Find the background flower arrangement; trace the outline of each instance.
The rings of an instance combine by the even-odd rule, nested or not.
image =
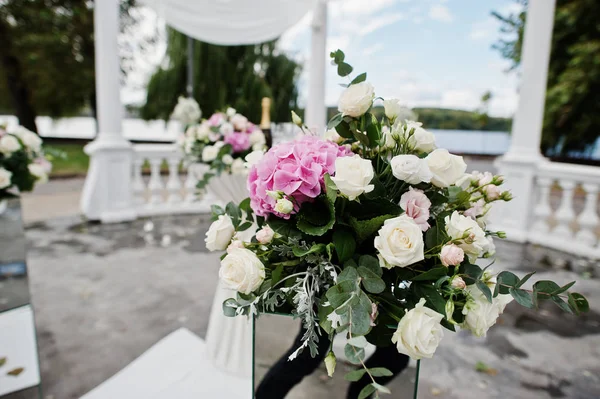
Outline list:
[[[42,139],[36,134],[21,126],[8,130],[4,126],[0,126],[0,200],[18,196],[18,193],[23,192],[31,191],[37,182],[47,182],[52,166],[44,154],[42,147]]]
[[[264,133],[255,125],[248,121],[246,117],[238,113],[233,108],[229,108],[224,112],[217,112],[208,119],[196,124],[189,125],[179,141],[182,148],[187,157],[194,162],[209,164],[210,170],[199,182],[198,187],[203,188],[208,182],[210,178],[223,172],[240,175],[247,174],[245,158],[253,152],[257,151],[249,159],[251,160],[261,156],[266,148],[266,139]]]
[[[327,140],[309,136],[273,147],[251,167],[248,179],[250,197],[238,205],[230,202],[225,208],[213,207],[215,221],[207,233],[206,241],[208,250],[226,250],[219,273],[223,282],[238,294],[223,303],[224,314],[232,316],[278,311],[288,312],[301,319],[306,332],[302,344],[290,358],[307,348],[315,357],[320,336],[347,335],[346,358],[364,368],[347,374],[347,379],[354,381],[367,374],[373,382],[360,393],[363,398],[373,393],[389,393],[388,389],[376,383],[375,377],[392,374],[387,370],[365,368],[364,362],[366,342],[379,346],[396,345],[397,350],[415,359],[432,358],[446,330],[464,329],[483,337],[512,299],[524,306],[534,309],[540,301],[550,300],[566,312],[577,313],[588,310],[588,302],[581,294],[568,292],[574,282],[561,287],[551,281],[537,281],[529,291],[523,288],[533,273],[521,278],[508,271],[496,273],[489,268],[495,253],[494,238],[503,238],[505,233],[490,231],[486,225],[486,219],[493,202],[511,200],[511,194],[501,189],[503,178],[489,173],[465,173],[467,166],[462,158],[435,146],[435,137],[417,122],[400,120],[398,100],[384,100],[385,116],[379,121],[370,112],[376,96],[364,73],[350,82],[339,101],[339,113],[329,122]],[[339,50],[331,54],[340,76],[348,76],[353,68],[344,61],[345,55]],[[335,367],[335,354],[331,351],[324,360],[331,376]]]

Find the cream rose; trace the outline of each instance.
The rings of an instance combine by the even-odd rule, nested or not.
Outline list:
[[[325,131],[324,135],[324,139],[332,142],[339,143],[344,140],[343,139],[337,132],[335,129],[329,129]]]
[[[429,308],[425,307],[426,300],[422,297],[418,304],[404,315],[400,321],[397,329],[392,338],[392,342],[396,344],[398,352],[407,355],[413,359],[418,360],[424,358],[432,358],[439,344],[443,337],[443,328],[440,324],[444,316]]]
[[[24,146],[35,152],[39,152],[41,150],[42,140],[36,133],[32,132],[25,128],[20,125],[13,133],[23,142]]]
[[[283,214],[287,214],[291,213],[294,209],[294,207],[293,203],[289,200],[285,198],[281,198],[277,200],[275,207],[275,211],[280,213]]]
[[[386,117],[392,121],[394,121],[399,115],[402,111],[402,107],[400,104],[398,99],[389,99],[383,101],[384,110]]]
[[[211,251],[225,250],[230,243],[235,232],[235,230],[231,218],[227,215],[220,215],[216,221],[211,224],[205,238],[206,248]]]
[[[343,91],[338,102],[338,110],[345,115],[353,117],[359,117],[366,113],[371,106],[375,95],[374,92],[374,88],[369,82],[361,82],[350,86]]]
[[[220,126],[219,131],[222,135],[226,135],[230,134],[234,132],[234,128],[233,124],[229,123],[225,122],[227,123],[224,123]]]
[[[479,337],[485,337],[487,332],[496,322],[500,314],[502,314],[507,304],[513,300],[512,296],[500,294],[490,303],[475,285],[471,285],[466,288],[468,294],[468,298],[462,312],[465,317],[464,321],[461,326],[462,327],[469,330],[475,335]]]
[[[12,183],[11,184],[12,173],[4,168],[0,168],[0,189],[4,189],[10,187]]]
[[[331,178],[341,193],[347,196],[350,200],[354,200],[363,193],[369,193],[374,189],[374,185],[370,183],[374,176],[374,171],[370,160],[364,159],[357,155],[350,157],[338,157],[335,162],[336,175]]]
[[[17,151],[22,147],[17,138],[9,134],[0,137],[0,151],[3,155],[8,156]]]
[[[201,118],[202,113],[200,108],[197,102],[192,98],[186,98],[182,96],[178,98],[178,102],[173,112],[173,117],[181,122],[185,125],[193,123],[197,121]]]
[[[245,131],[247,127],[248,121],[248,119],[244,116],[240,114],[235,114],[230,120],[234,127],[237,131]]]
[[[232,156],[229,154],[225,154],[222,158],[222,162],[226,165],[230,165],[232,164],[234,160]]]
[[[428,155],[425,159],[433,175],[431,182],[436,186],[442,188],[447,187],[455,183],[464,175],[467,166],[462,157],[450,154],[446,149],[436,149]]]
[[[436,148],[435,140],[435,136],[430,132],[422,128],[422,123],[413,121],[406,121],[405,130],[405,137],[407,138],[409,145],[416,150],[422,152],[426,152],[428,153],[432,151]]]
[[[221,262],[221,266],[219,272],[219,277],[226,287],[247,295],[258,289],[264,280],[265,276],[265,272],[264,265],[252,251],[244,248],[234,248],[229,252]]]
[[[471,218],[461,215],[458,211],[454,211],[451,216],[446,216],[445,221],[445,229],[450,238],[454,240],[462,240],[457,245],[467,254],[471,262],[475,262],[477,258],[486,252],[490,245],[489,240],[477,222]]]
[[[394,267],[404,267],[420,261],[424,259],[424,247],[423,234],[420,228],[411,217],[404,214],[398,217],[386,220],[374,240],[374,245],[378,252],[378,256],[381,266],[390,269]]]
[[[264,146],[266,143],[266,139],[264,133],[259,129],[255,129],[249,136],[249,140],[251,145],[254,146],[259,145]]]
[[[28,165],[28,169],[32,176],[33,175],[36,179],[36,181],[40,183],[44,183],[48,181],[48,175],[46,169],[43,165],[37,163],[33,163]]]
[[[248,166],[253,166],[259,163],[264,156],[265,152],[262,150],[255,150],[248,154],[245,158],[245,160]]]
[[[270,243],[273,239],[275,233],[271,227],[267,225],[266,225],[256,233],[256,238],[258,242],[262,244],[266,244]]]
[[[426,161],[414,155],[398,155],[393,157],[390,163],[393,175],[398,179],[406,182],[410,184],[418,184],[422,182],[430,182],[433,176]]]
[[[205,146],[202,152],[202,161],[205,162],[211,162],[215,160],[219,152],[219,148],[215,146]]]

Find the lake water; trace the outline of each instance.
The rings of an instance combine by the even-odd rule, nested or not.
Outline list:
[[[510,143],[510,134],[506,132],[478,131],[450,130],[430,129],[435,134],[438,146],[447,149],[452,152],[458,153],[492,155],[501,155],[508,150]],[[96,133],[95,122],[92,117],[81,117],[63,118],[54,120],[48,117],[37,117],[36,122],[41,136],[51,138],[93,139]],[[123,119],[123,136],[129,140],[164,142],[173,142],[181,130],[180,124],[176,121],[165,122],[161,120],[153,121],[145,121],[140,119],[127,118]],[[298,130],[293,124],[280,124],[274,131],[274,138],[276,142],[292,138]],[[17,125],[17,120],[15,116],[0,115],[0,124],[7,123],[11,125]],[[594,159],[600,159],[600,137],[593,154]]]

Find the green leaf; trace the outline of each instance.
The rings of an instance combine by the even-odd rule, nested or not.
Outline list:
[[[311,203],[307,202],[303,204],[299,214],[299,218],[297,224],[299,230],[306,234],[314,236],[321,236],[331,229],[335,223],[335,206],[322,195],[317,201]]]
[[[346,344],[344,350],[347,360],[354,364],[360,364],[363,359],[364,361],[365,353],[364,349],[354,347],[348,344]]]
[[[412,278],[412,281],[420,281],[437,280],[445,276],[447,276],[448,272],[448,268],[443,266],[442,267],[438,267],[427,271]]]
[[[251,201],[249,197],[247,198],[246,198],[239,204],[239,208],[244,211],[249,211],[251,210],[251,206],[250,205]]]
[[[560,297],[556,295],[552,295],[554,296],[551,296],[551,300],[564,311],[568,313],[573,313],[573,310],[570,308],[568,303],[566,302]]]
[[[435,225],[428,229],[425,235],[425,243],[427,248],[431,248],[445,244],[449,239],[445,230],[444,225],[440,224],[439,221]]]
[[[445,306],[446,302],[438,290],[434,286],[426,284],[422,284],[416,285],[415,283],[416,289],[418,294],[426,299],[426,306],[427,306],[435,310],[440,314],[445,315]]]
[[[6,357],[2,357],[1,359],[0,357],[0,367],[1,367],[6,363],[7,359]]]
[[[293,254],[297,257],[303,257],[309,254],[314,253],[321,253],[325,251],[326,247],[326,245],[321,243],[322,244],[314,244],[308,249],[303,249],[298,247],[294,247],[292,250]]]
[[[492,293],[490,289],[483,281],[479,280],[477,280],[476,283],[477,288],[482,292],[488,301],[488,302],[492,303]]]
[[[468,263],[461,266],[461,268],[465,277],[464,279],[468,286],[475,283],[475,281],[479,280],[482,275],[483,271],[482,270],[479,266]]]
[[[241,219],[242,215],[240,208],[233,202],[229,202],[226,206],[226,212],[233,220],[234,224],[236,224],[236,220],[238,223],[240,219]]]
[[[367,72],[360,74],[352,80],[351,85],[354,84],[360,83],[365,81],[367,77]]]
[[[217,205],[211,205],[211,214],[212,212],[213,216],[217,216],[224,215],[225,213],[225,212],[222,207],[221,207]]]
[[[371,147],[375,147],[379,141],[380,139],[380,135],[379,128],[377,124],[370,124],[366,129],[366,133],[368,138],[371,145]],[[372,118],[372,114],[365,114],[370,118]]]
[[[366,311],[363,307],[359,306],[355,306],[351,308],[351,328],[352,334],[357,335],[366,335],[370,330],[370,310]]]
[[[516,287],[517,288],[519,288],[523,286],[536,272],[534,271],[524,276],[519,282]]]
[[[327,129],[331,129],[334,128],[339,125],[341,121],[342,123],[343,115],[342,113],[337,113],[339,114],[334,115],[329,121],[327,125]]]
[[[268,225],[276,232],[280,234],[285,237],[295,237],[300,238],[301,234],[296,228],[293,220],[289,220],[273,217],[273,214],[269,218]]]
[[[386,286],[384,281],[375,273],[369,269],[362,266],[358,267],[358,272],[362,279],[362,283],[365,289],[369,292],[374,294],[378,294],[384,291]]]
[[[345,267],[343,271],[339,274],[337,279],[338,285],[340,282],[347,281],[352,281],[356,282],[357,281],[359,276],[356,268],[352,267]]]
[[[570,288],[577,282],[575,281],[569,283],[557,290],[552,293],[553,295],[557,295],[567,291]]]
[[[339,63],[344,61],[345,57],[345,55],[343,51],[339,49],[337,49],[337,50],[330,53],[330,57],[333,59],[334,63],[338,64]]]
[[[281,275],[284,269],[284,265],[282,264],[280,264],[274,269],[271,275],[272,285],[275,286],[281,279]]]
[[[324,177],[325,186],[326,190],[326,194],[327,198],[331,203],[335,203],[338,193],[338,189],[336,185],[331,178],[330,174],[325,174]]]
[[[368,238],[374,234],[379,230],[386,220],[396,216],[387,214],[366,220],[359,220],[352,216],[350,216],[348,220],[350,225],[354,230],[357,236],[357,241],[361,243]]]
[[[252,228],[253,223],[249,221],[245,221],[247,222],[242,223],[237,229],[238,232],[242,232],[249,229],[251,226]]]
[[[539,281],[534,284],[536,288],[537,292],[542,293],[549,294],[553,294],[555,291],[560,290],[561,287],[559,285],[552,281],[546,280],[543,280]],[[546,296],[546,299],[549,299],[549,296]]]
[[[394,375],[391,371],[386,368],[381,367],[377,367],[375,368],[370,368],[369,371],[373,377],[391,377]]]
[[[495,289],[501,294],[509,294],[509,288],[517,288],[518,282],[519,284],[519,279],[516,275],[512,273],[507,271],[502,271],[504,272],[499,273],[497,277],[497,283]],[[495,296],[497,295],[495,292]]]
[[[359,257],[358,264],[359,265],[370,270],[376,274],[377,276],[381,277],[383,273],[383,271],[379,263],[379,261],[376,257],[369,255],[364,255]]]
[[[223,314],[227,317],[235,317],[236,315],[237,302],[234,298],[230,298],[224,301],[222,306]],[[235,308],[234,308],[228,305],[235,305]]]
[[[568,296],[568,302],[572,309],[578,314],[589,311],[589,304],[586,298],[582,295],[578,293],[570,293]]]
[[[337,72],[340,77],[344,77],[347,76],[352,73],[353,69],[354,68],[350,65],[344,62],[340,62],[342,63],[338,63],[338,65]]]
[[[375,382],[371,384],[376,388],[376,389],[378,392],[387,394],[391,394],[391,391],[386,387]]]
[[[363,145],[365,146],[369,146],[370,145],[370,141],[367,135],[363,132],[357,131],[353,131],[353,137]]]
[[[356,336],[349,339],[348,339],[347,343],[355,347],[360,348],[365,348],[368,344],[368,343],[365,337],[361,335],[362,336]]]
[[[352,292],[345,292],[339,284],[332,287],[326,292],[326,296],[333,309],[337,309],[348,301],[352,296]]]
[[[370,395],[376,391],[376,389],[371,383],[363,388],[359,394],[358,399],[367,399]]]
[[[18,367],[16,368],[11,370],[6,373],[7,375],[15,377],[21,374],[25,369],[22,367]]]
[[[344,376],[345,380],[352,382],[355,382],[360,380],[366,372],[367,371],[363,368],[364,369],[359,369],[349,372]]]
[[[353,138],[353,134],[348,123],[342,120],[335,128],[337,133],[342,137],[347,139],[351,139]]]
[[[516,302],[525,307],[530,308],[530,309],[534,307],[532,297],[530,293],[529,292],[522,289],[514,288],[510,288],[508,292],[512,295]]]
[[[344,229],[339,229],[334,231],[333,236],[333,241],[338,258],[339,262],[343,263],[352,257],[356,248],[356,242],[352,233]]]

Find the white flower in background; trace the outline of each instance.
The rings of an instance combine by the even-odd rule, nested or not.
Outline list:
[[[418,151],[428,153],[434,150],[436,147],[434,134],[422,128],[422,123],[413,121],[406,121],[406,124],[404,128],[404,135],[408,142],[411,147]]]
[[[265,279],[265,271],[264,266],[257,256],[250,250],[243,248],[235,248],[230,251],[221,262],[221,266],[219,272],[219,277],[226,287],[247,295],[258,289]]]
[[[13,153],[21,149],[21,145],[16,137],[9,134],[0,137],[0,153],[6,156],[10,156]]]
[[[398,99],[389,99],[383,101],[384,110],[386,117],[392,121],[395,121],[396,119],[402,111],[402,107],[400,104]]]
[[[232,118],[237,112],[235,108],[229,107],[228,107],[226,111],[226,113],[227,117]]]
[[[496,247],[492,237],[488,236],[487,238],[486,236],[487,241],[487,245],[483,247],[484,256],[486,257],[490,257],[496,254]]]
[[[178,120],[185,125],[191,124],[197,122],[201,117],[202,113],[198,104],[193,98],[187,98],[182,96],[178,98],[178,102],[173,112],[173,117]]]
[[[390,163],[393,175],[398,179],[406,182],[410,184],[418,184],[422,182],[430,182],[433,176],[426,161],[414,155],[398,155],[393,157]]]
[[[458,181],[464,175],[467,166],[462,157],[451,154],[445,149],[436,149],[428,155],[425,159],[433,175],[431,182],[436,186],[442,188],[448,187]]]
[[[423,234],[421,229],[412,218],[404,214],[394,218],[386,220],[374,240],[374,245],[378,252],[378,256],[381,266],[390,269],[394,267],[405,267],[420,261],[424,259],[424,249]]]
[[[25,147],[35,152],[40,152],[42,144],[42,139],[35,133],[29,130],[22,126],[18,126],[15,130],[13,134],[19,138],[22,142]]]
[[[285,198],[282,198],[277,200],[275,207],[275,211],[284,214],[288,214],[292,212],[294,208],[293,203],[289,200]]]
[[[387,126],[383,126],[381,131],[382,137],[380,144],[383,147],[389,149],[393,149],[396,145],[396,141],[397,135],[393,134],[389,127]]]
[[[236,158],[233,162],[231,166],[231,170],[232,174],[237,175],[242,175],[246,173],[247,169],[245,163],[241,158]]]
[[[481,337],[485,337],[487,332],[497,321],[500,314],[502,314],[507,304],[513,300],[512,296],[500,294],[495,298],[492,299],[492,304],[488,301],[480,290],[474,284],[465,288],[468,294],[468,298],[462,312],[465,317],[464,322],[460,326],[471,331],[476,336]]]
[[[471,262],[475,262],[477,258],[485,253],[489,247],[489,241],[484,232],[474,219],[461,215],[458,211],[454,211],[451,216],[446,216],[445,221],[445,228],[449,237],[454,240],[462,240],[457,245],[467,254]]]
[[[211,130],[210,132],[209,130],[208,137],[209,141],[213,142],[217,142],[218,144],[218,140],[221,138],[221,134],[216,132],[214,132]]]
[[[215,143],[214,142],[214,147],[218,149],[223,148],[221,147],[225,146],[225,142],[223,141],[219,141]]]
[[[225,250],[230,243],[235,232],[235,230],[231,218],[227,215],[220,215],[217,220],[212,223],[207,232],[205,238],[206,248],[211,251]]]
[[[196,126],[195,132],[195,136],[197,140],[204,141],[209,140],[209,136],[211,132],[210,128],[207,123],[205,123],[205,122],[201,124]]]
[[[219,148],[215,145],[211,146],[205,146],[202,152],[202,161],[205,162],[211,162],[215,160],[218,155],[219,151]]]
[[[241,132],[245,131],[248,125],[248,119],[244,116],[238,113],[233,116],[230,120],[234,127],[236,131],[241,131]]]
[[[37,163],[33,163],[28,165],[28,169],[31,174],[35,177],[36,177],[36,181],[40,183],[44,183],[48,181],[48,175],[46,171],[46,168],[42,165]]]
[[[370,160],[361,158],[358,154],[351,157],[340,157],[336,159],[335,164],[336,174],[331,178],[342,194],[346,195],[350,200],[354,200],[363,193],[369,193],[374,189],[374,185],[370,183],[374,176],[374,171]]]
[[[425,307],[426,300],[422,297],[417,305],[403,316],[398,325],[397,331],[392,335],[392,342],[396,344],[398,352],[405,354],[413,359],[418,360],[424,358],[432,358],[437,348],[443,337],[443,328],[441,325],[443,315],[429,308]]]
[[[325,131],[324,135],[324,139],[328,141],[336,143],[340,143],[343,139],[337,132],[335,129],[329,129]]]
[[[222,135],[226,135],[230,134],[234,132],[234,127],[232,123],[225,122],[220,126],[219,130]]]
[[[448,244],[443,246],[441,250],[440,257],[442,264],[447,267],[450,266],[456,266],[462,263],[464,259],[464,253],[463,249],[458,246],[454,244]]]
[[[257,164],[261,161],[264,156],[265,152],[262,150],[255,150],[248,154],[245,158],[246,163],[248,168],[253,166]]]
[[[259,243],[264,244],[268,244],[273,240],[275,232],[273,230],[270,226],[266,225],[256,233],[256,238]]]
[[[12,182],[11,183],[12,174],[11,172],[5,169],[0,167],[0,189],[4,189],[11,186]]]
[[[291,111],[292,123],[300,127],[302,126],[302,119],[293,111]]]
[[[266,145],[266,138],[262,130],[258,129],[255,129],[249,136],[249,140],[251,145],[253,146],[257,145],[264,146]]]
[[[362,82],[360,83],[351,85],[342,92],[338,104],[338,110],[346,116],[359,117],[367,112],[372,105],[374,97],[375,97],[374,88],[369,82]]]
[[[222,158],[222,162],[226,165],[230,165],[232,164],[234,160],[232,156],[229,154],[225,154]]]

